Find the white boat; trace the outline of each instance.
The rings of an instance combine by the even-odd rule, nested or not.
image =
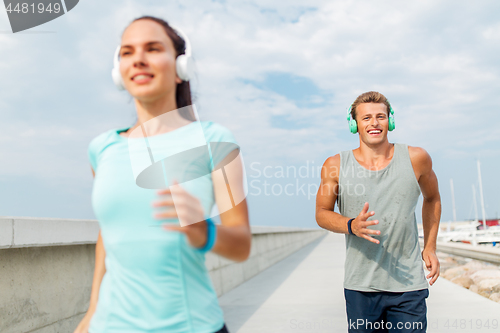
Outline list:
[[[466,243],[474,245],[483,244],[491,244],[495,246],[500,243],[500,226],[498,225],[489,226],[486,230],[478,229],[482,224],[476,220],[471,222],[470,224],[456,226],[453,231],[438,232],[438,241],[449,242],[457,242]]]
[[[453,221],[448,221],[446,231],[440,228],[437,236],[437,240],[443,242],[457,242],[466,243],[474,245],[483,245],[488,244],[495,246],[500,243],[500,223],[499,219],[487,219],[485,211],[482,184],[480,164],[479,159],[477,162],[478,173],[478,177],[482,215],[482,221],[479,222],[477,205],[476,200],[476,195],[475,186],[472,184],[473,203],[476,217],[475,220],[469,221],[456,221],[456,217],[453,180],[450,179],[451,194],[452,198],[453,217]],[[423,230],[419,228],[419,237],[423,238]]]

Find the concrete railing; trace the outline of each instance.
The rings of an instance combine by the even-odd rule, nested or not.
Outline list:
[[[437,251],[473,259],[489,262],[497,264],[500,264],[500,248],[496,248],[483,246],[480,245],[476,246],[469,244],[454,242],[437,242],[436,247]],[[423,250],[423,240],[420,240],[420,245]]]
[[[220,296],[230,290],[301,248],[322,235],[326,235],[326,231],[319,229],[287,228],[286,227],[252,227],[252,246],[250,256],[245,262],[237,263],[212,253],[207,253],[206,258],[206,265],[212,278],[213,284],[218,296]]]
[[[7,217],[0,217],[0,314],[0,332],[5,333],[58,333],[73,332],[88,308],[95,260],[95,243],[100,229],[96,220],[89,220]],[[236,263],[211,253],[206,255],[206,264],[218,296],[230,290],[314,240],[326,234],[325,230],[281,227],[252,227],[252,249],[249,259],[242,263]]]

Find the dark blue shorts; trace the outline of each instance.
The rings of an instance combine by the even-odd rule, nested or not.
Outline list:
[[[405,292],[366,292],[344,289],[344,293],[346,301],[346,308],[348,323],[348,332],[364,333],[373,332],[403,332],[407,333],[412,332],[426,332],[427,324],[426,314],[427,310],[426,303],[426,299],[429,294],[428,289]]]
[[[216,332],[214,333],[229,333],[229,332],[225,324],[224,324],[223,328]]]

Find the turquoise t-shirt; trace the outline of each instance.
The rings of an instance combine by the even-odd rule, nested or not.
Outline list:
[[[206,267],[204,254],[188,244],[185,234],[164,230],[159,226],[168,220],[157,220],[152,215],[159,210],[152,207],[152,202],[159,200],[156,189],[147,189],[137,185],[133,168],[134,160],[128,140],[144,140],[140,138],[129,138],[118,135],[129,128],[108,130],[91,141],[88,152],[91,165],[95,172],[92,196],[92,205],[99,223],[106,254],[105,261],[106,271],[100,287],[97,308],[90,322],[89,333],[136,333],[141,332],[160,333],[214,333],[224,326],[223,314]],[[212,122],[193,122],[170,132],[148,137],[149,145],[164,154],[173,153],[193,148],[192,137],[198,137],[201,128],[207,143],[228,142],[236,144],[234,137],[228,129]],[[188,181],[185,189],[200,200],[207,216],[215,202],[210,172],[214,161],[203,161],[196,167],[205,174],[190,186]],[[221,158],[233,149],[227,149],[217,156]]]

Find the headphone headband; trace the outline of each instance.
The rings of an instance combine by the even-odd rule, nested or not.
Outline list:
[[[184,40],[185,44],[185,55],[189,57],[191,57],[192,53],[191,46],[189,39],[187,36],[181,29],[174,25],[169,24],[170,27]]]

